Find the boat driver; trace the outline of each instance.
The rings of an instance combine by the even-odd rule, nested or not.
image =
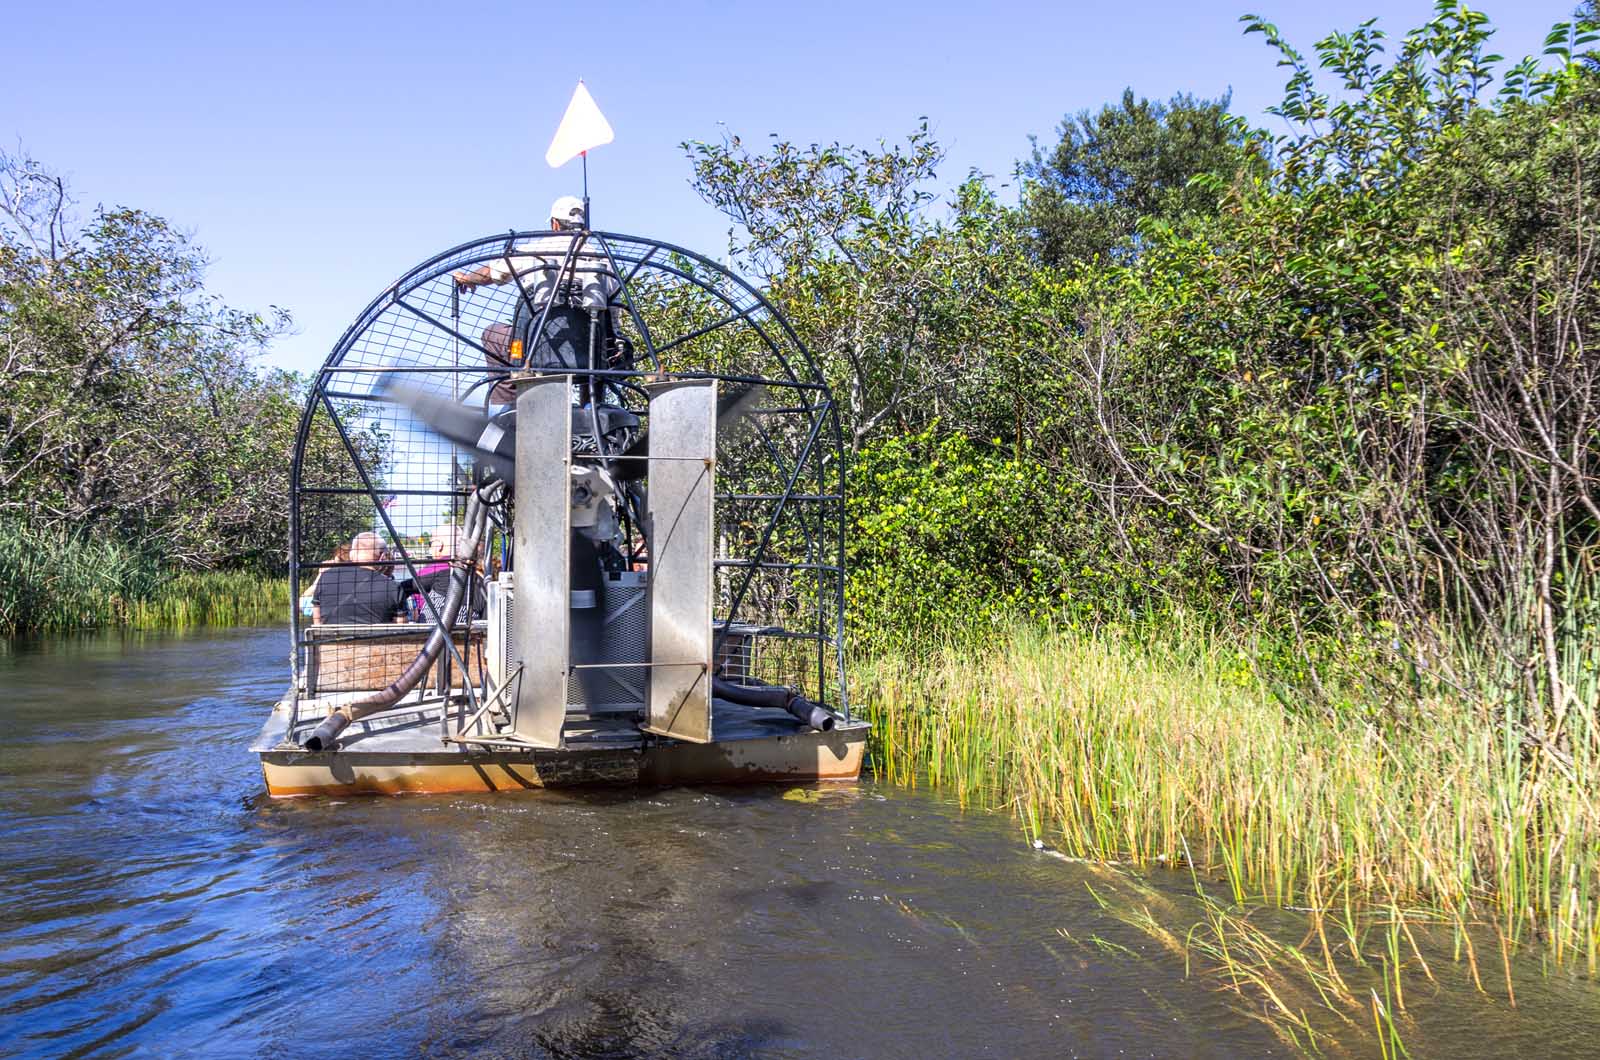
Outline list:
[[[626,339],[618,339],[622,308],[616,298],[621,287],[604,252],[582,244],[566,269],[562,269],[574,240],[582,236],[554,235],[532,237],[515,245],[507,255],[475,268],[453,272],[452,277],[459,291],[516,280],[526,298],[517,298],[516,316],[511,321],[492,324],[482,332],[487,367],[496,374],[525,367],[568,369],[588,368],[590,344],[594,343],[596,367],[625,367],[632,351]],[[585,226],[583,201],[571,195],[558,198],[551,206],[550,227],[555,233],[582,232]],[[515,388],[503,382],[492,387],[490,402],[507,405],[515,400]],[[554,294],[542,333],[536,340],[525,335]],[[528,354],[520,363],[512,357],[514,341],[527,342]],[[592,310],[603,310],[593,315],[599,331],[591,336]]]

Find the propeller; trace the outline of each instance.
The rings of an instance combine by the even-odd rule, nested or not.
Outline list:
[[[418,420],[447,440],[468,451],[479,461],[509,470],[514,465],[516,446],[516,422],[514,410],[489,416],[482,408],[464,404],[406,382],[387,381],[380,389],[380,394],[407,407]],[[762,385],[746,383],[727,389],[718,398],[716,416],[718,433],[729,429],[752,409],[763,391]],[[635,458],[648,456],[648,429],[621,453],[610,455],[627,457],[613,473],[616,479],[627,481],[643,478],[647,470],[647,461]],[[586,425],[587,417],[579,417],[576,425]]]

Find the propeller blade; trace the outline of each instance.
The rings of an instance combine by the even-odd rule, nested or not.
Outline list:
[[[717,425],[719,433],[731,427],[746,415],[764,393],[765,388],[758,384],[741,384],[723,392],[719,397],[717,408]]]
[[[492,418],[485,415],[482,409],[463,404],[405,382],[389,381],[380,388],[380,393],[406,407],[424,424],[447,440],[467,450],[477,459],[510,468],[515,460],[515,415]],[[716,416],[718,433],[729,429],[747,414],[765,390],[759,384],[744,384],[727,390],[719,396]],[[643,478],[648,470],[648,461],[637,458],[649,456],[648,433],[646,429],[620,456],[627,457],[613,473],[626,482]]]
[[[718,434],[730,428],[747,414],[764,390],[759,384],[741,384],[723,392],[718,399],[716,417]],[[615,478],[621,481],[636,481],[645,477],[648,471],[648,461],[639,457],[647,457],[649,452],[647,429],[620,455],[628,459],[618,461],[612,472]]]
[[[469,451],[478,459],[497,462],[509,467],[515,456],[515,427],[503,426],[484,414],[481,408],[472,407],[404,382],[392,382],[380,389],[383,395],[405,406],[424,424],[447,440]]]

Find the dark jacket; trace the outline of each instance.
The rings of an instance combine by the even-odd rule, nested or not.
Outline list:
[[[326,624],[376,624],[392,622],[396,617],[404,615],[404,597],[401,585],[389,576],[365,567],[333,567],[325,570],[318,581],[312,603],[320,609],[322,622]]]

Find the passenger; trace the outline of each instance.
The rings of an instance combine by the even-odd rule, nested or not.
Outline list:
[[[455,552],[460,529],[452,523],[446,523],[434,528],[429,537],[429,548],[430,562],[416,569],[418,582],[406,580],[409,618],[414,622],[424,622],[429,620],[423,597],[425,590],[419,582],[427,582],[430,575],[449,570],[451,559]]]
[[[459,291],[516,280],[527,299],[518,298],[514,320],[490,325],[482,332],[487,367],[495,374],[525,368],[589,368],[589,309],[610,308],[602,317],[595,355],[598,367],[627,367],[631,362],[631,348],[626,339],[616,339],[623,309],[616,301],[620,286],[603,252],[586,246],[578,251],[570,268],[561,275],[573,238],[548,236],[526,240],[513,248],[511,255],[468,270],[458,270],[451,275]],[[582,200],[565,195],[552,203],[550,225],[555,232],[581,231],[584,224]],[[546,316],[544,331],[520,361],[512,361],[512,341],[525,338],[517,333],[533,326],[554,292],[555,298]],[[491,389],[490,402],[500,404],[514,403],[516,390],[508,383],[497,383]]]
[[[441,613],[449,593],[452,567],[465,566],[473,557],[466,554],[460,528],[452,524],[445,524],[435,529],[431,537],[432,562],[417,571],[420,587],[432,604],[432,613]],[[472,572],[468,585],[468,596],[463,601],[455,619],[455,625],[462,625],[474,618],[482,617],[486,607],[486,594],[482,577]],[[422,621],[431,621],[431,614],[427,608],[420,608]]]
[[[448,570],[451,560],[455,557],[460,537],[460,528],[453,523],[445,523],[435,528],[431,533],[429,543],[431,562],[417,570],[418,577],[422,578],[441,570]]]
[[[402,586],[392,578],[387,563],[388,553],[377,533],[363,532],[354,538],[349,547],[349,560],[359,566],[331,567],[325,570],[318,579],[312,596],[313,622],[319,624],[373,624],[405,621],[405,594]]]
[[[314,607],[313,600],[317,586],[328,567],[324,565],[319,567],[311,585],[303,592],[299,600],[300,612],[304,617],[311,618],[314,614]],[[349,544],[341,543],[335,549],[327,564],[343,565],[349,562]]]

